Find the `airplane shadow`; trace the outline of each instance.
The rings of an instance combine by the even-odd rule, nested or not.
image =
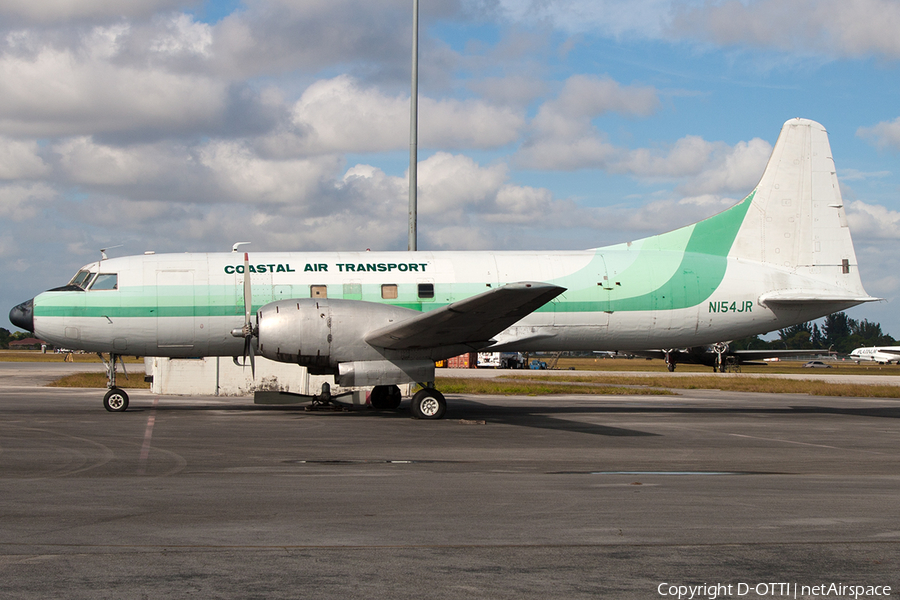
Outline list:
[[[500,406],[479,402],[470,398],[451,397],[446,418],[450,420],[481,420],[487,423],[610,437],[655,437],[661,434],[576,420],[576,416],[633,414],[648,415],[691,415],[714,414],[789,416],[820,415],[833,415],[878,418],[900,418],[900,407],[855,407],[795,406],[757,408],[745,405],[737,407],[631,406],[624,402],[620,405],[608,406],[573,406],[551,402],[538,408],[530,407]],[[343,411],[307,411],[304,405],[260,405],[243,402],[239,404],[192,405],[188,404],[166,404],[154,408],[159,412],[177,411],[263,411],[304,414],[325,417],[332,416],[359,417],[383,419],[410,419],[406,402],[397,410],[379,410],[360,408]],[[131,406],[128,412],[140,412],[154,410],[148,406]]]

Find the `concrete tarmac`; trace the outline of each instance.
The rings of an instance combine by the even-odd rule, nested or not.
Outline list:
[[[894,597],[900,590],[900,400],[685,391],[673,396],[448,397],[448,418],[438,422],[415,421],[403,410],[308,413],[301,408],[260,407],[243,398],[161,397],[135,390],[128,412],[116,414],[102,410],[102,390],[51,389],[2,381],[0,389],[0,598],[417,598],[676,598],[678,585],[720,585],[717,597],[852,597],[848,595],[803,594],[803,585],[891,586]]]

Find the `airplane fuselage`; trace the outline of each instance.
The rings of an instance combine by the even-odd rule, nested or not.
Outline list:
[[[497,349],[535,350],[624,350],[714,343],[723,337],[767,331],[819,316],[809,309],[773,310],[759,302],[760,293],[771,289],[771,281],[796,275],[717,256],[624,245],[600,250],[576,252],[522,253],[462,252],[262,253],[250,254],[253,311],[273,301],[302,298],[355,300],[428,311],[512,282],[537,279],[567,288],[563,294],[495,337]],[[34,306],[35,334],[57,345],[94,351],[151,356],[240,356],[243,342],[230,333],[243,324],[243,263],[238,253],[154,254],[110,259],[89,265],[82,270],[116,277],[115,289],[52,291],[37,296]]]

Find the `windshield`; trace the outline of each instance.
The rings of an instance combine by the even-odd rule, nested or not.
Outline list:
[[[69,283],[70,286],[75,286],[83,290],[87,288],[87,285],[91,278],[94,274],[87,270],[79,270]]]

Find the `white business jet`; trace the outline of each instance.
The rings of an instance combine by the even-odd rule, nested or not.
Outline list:
[[[854,349],[850,354],[851,359],[854,359],[858,363],[862,361],[873,361],[882,364],[890,364],[892,361],[900,364],[900,346],[882,346],[878,347],[862,347]]]

